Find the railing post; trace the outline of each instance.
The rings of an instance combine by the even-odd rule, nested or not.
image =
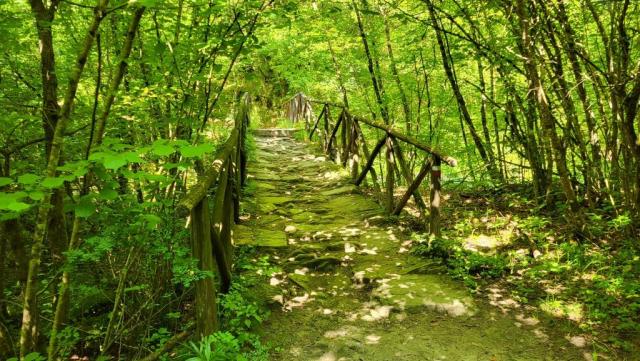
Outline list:
[[[342,122],[341,133],[341,149],[339,150],[340,162],[345,167],[348,156],[347,134],[349,121],[349,115],[345,109],[342,113],[342,118],[343,118]]]
[[[394,173],[395,169],[394,165],[393,146],[391,136],[388,135],[386,138],[386,210],[388,215],[392,214],[394,207]]]
[[[227,235],[227,231],[230,231],[229,226],[230,207],[231,201],[229,197],[231,190],[229,186],[229,167],[230,159],[227,159],[221,170],[214,200],[214,207],[211,227],[212,229],[211,238],[213,246],[213,253],[215,256],[221,282],[221,288],[222,292],[226,292],[229,288],[231,283],[231,256],[232,252],[230,239]]]
[[[430,203],[430,234],[436,237],[440,237],[441,234],[440,229],[440,213],[441,193],[440,195],[441,187],[441,158],[435,154],[431,171],[431,180]]]
[[[357,129],[356,122],[357,122],[355,118],[352,118],[351,122],[350,133],[350,167],[352,180],[354,181],[358,178],[359,156],[358,139],[359,135]]]
[[[215,262],[213,258],[209,209],[206,196],[192,209],[190,218],[191,220],[191,245],[193,257],[198,260],[198,268],[203,271],[211,274],[215,273]],[[201,337],[211,334],[217,330],[217,315],[216,292],[213,276],[208,276],[197,281],[196,282],[195,308],[196,312],[196,331],[198,336]]]
[[[326,110],[324,114],[324,135],[323,133],[324,142],[323,146],[326,154],[327,151],[328,153],[328,146],[329,138],[328,140],[329,132],[330,106],[326,105]]]

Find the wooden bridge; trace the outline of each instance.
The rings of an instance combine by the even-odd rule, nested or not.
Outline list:
[[[298,94],[287,103],[287,114],[294,122],[305,118],[305,127],[309,141],[318,140],[327,156],[350,171],[352,184],[360,186],[371,180],[373,189],[383,200],[388,215],[399,215],[412,196],[423,218],[428,212],[428,229],[433,236],[440,236],[440,214],[441,164],[456,166],[456,160],[431,146],[401,132],[387,124],[382,124],[352,114],[345,105],[309,99]],[[206,170],[199,175],[197,181],[179,203],[178,214],[190,221],[192,255],[198,259],[200,270],[219,274],[219,292],[227,292],[232,282],[233,251],[232,230],[239,220],[241,189],[247,177],[247,157],[246,140],[249,123],[250,106],[249,97],[245,95],[239,105],[232,132],[211,163],[204,166]],[[216,282],[211,276],[196,282],[196,326],[198,335],[208,335],[217,329],[216,300]],[[400,143],[412,152],[426,152],[427,156],[416,175],[412,172]],[[371,151],[368,148],[361,124],[385,132]],[[428,174],[430,177],[431,187],[428,207],[418,189]],[[385,180],[380,179],[373,166],[376,159],[381,155],[384,146]],[[312,103],[320,104],[323,108],[313,123],[311,108]],[[404,181],[407,189],[397,201],[393,191]],[[283,131],[273,131],[273,135],[282,137]],[[332,117],[334,110],[340,114],[335,121]]]

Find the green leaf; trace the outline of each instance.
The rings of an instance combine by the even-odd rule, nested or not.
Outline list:
[[[90,199],[88,198],[82,198],[78,204],[76,205],[75,210],[76,216],[83,218],[86,218],[90,216],[95,212],[95,208]]]
[[[183,147],[180,149],[183,156],[188,158],[193,157],[201,157],[203,154],[208,153],[213,151],[213,145],[211,144],[206,143],[194,146],[189,146]]]
[[[4,177],[0,177],[0,187],[5,186],[14,182],[13,181],[11,178]]]
[[[34,184],[40,180],[40,177],[36,175],[29,173],[28,174],[20,175],[18,178],[18,183],[25,185],[30,185]]]
[[[28,193],[28,197],[35,201],[41,201],[44,197],[44,193],[40,191],[33,191]]]
[[[159,224],[163,221],[162,220],[161,218],[153,214],[144,214],[142,216],[144,220],[148,229],[153,229]]]
[[[126,152],[122,154],[122,155],[127,162],[132,163],[141,163],[145,161],[135,152]]]
[[[6,208],[12,211],[19,212],[21,212],[31,207],[29,204],[21,202],[16,202],[14,201],[5,206],[7,207]]]
[[[113,155],[109,155],[105,156],[104,161],[104,167],[107,169],[116,170],[127,164],[127,160],[125,158],[122,154],[115,154]]]
[[[47,177],[42,181],[41,185],[46,188],[57,188],[63,185],[64,181],[64,179],[60,177]]]
[[[44,361],[45,359],[43,356],[36,352],[33,352],[28,354],[24,357],[24,361]]]
[[[160,156],[167,156],[171,154],[175,151],[173,147],[163,144],[154,144],[152,148],[152,152],[157,155]]]
[[[104,199],[105,200],[113,200],[117,199],[118,195],[118,194],[114,189],[110,188],[103,188],[100,193],[100,198]]]
[[[89,157],[89,160],[94,161],[100,160],[105,158],[107,155],[107,153],[103,152],[94,152],[96,153],[92,153]]]

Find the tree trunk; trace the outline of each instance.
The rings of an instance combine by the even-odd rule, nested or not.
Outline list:
[[[451,64],[451,60],[444,42],[441,29],[435,13],[435,9],[431,0],[426,1],[428,7],[431,20],[434,25],[434,29],[439,48],[444,69],[457,101],[461,115],[468,128],[480,156],[487,168],[490,176],[494,181],[502,182],[502,180],[495,164],[494,159],[487,153],[486,148],[477,132],[470,115],[464,98],[461,92],[457,81],[455,78]]]
[[[22,323],[20,335],[20,357],[22,358],[32,350],[37,343],[38,328],[37,323],[37,312],[38,276],[41,260],[41,256],[47,230],[50,205],[55,190],[51,193],[46,192],[38,209],[37,218],[29,264],[23,308]],[[60,160],[66,126],[68,122],[75,97],[79,81],[94,41],[95,36],[100,23],[103,19],[108,0],[100,0],[89,28],[82,47],[75,63],[75,67],[71,73],[69,84],[52,140],[45,175],[47,177],[56,177],[58,164]]]
[[[560,182],[564,193],[573,213],[577,213],[579,209],[575,193],[572,187],[566,161],[566,150],[562,143],[555,126],[555,121],[549,105],[549,100],[545,92],[538,70],[538,65],[536,59],[536,55],[533,49],[534,40],[530,36],[529,24],[532,15],[528,13],[524,0],[517,0],[515,10],[518,17],[521,34],[522,47],[525,65],[525,69],[529,84],[529,88],[528,97],[536,104],[540,114],[543,134],[550,142],[552,149],[552,153],[560,178]]]

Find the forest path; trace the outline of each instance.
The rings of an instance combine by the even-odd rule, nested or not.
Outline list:
[[[273,358],[281,360],[495,360],[584,360],[588,356],[568,342],[563,334],[543,328],[537,319],[490,305],[486,300],[472,297],[462,284],[452,280],[438,262],[409,255],[410,238],[408,231],[387,221],[382,208],[372,200],[360,194],[340,167],[315,154],[314,146],[283,137],[257,137],[256,159],[249,163],[248,196],[244,207],[248,214],[235,231],[237,243],[253,244],[274,255],[270,260],[283,270],[271,278],[264,296],[274,301],[272,314],[262,327],[263,338],[274,346]],[[497,289],[492,296],[494,304],[509,306],[511,301]]]

